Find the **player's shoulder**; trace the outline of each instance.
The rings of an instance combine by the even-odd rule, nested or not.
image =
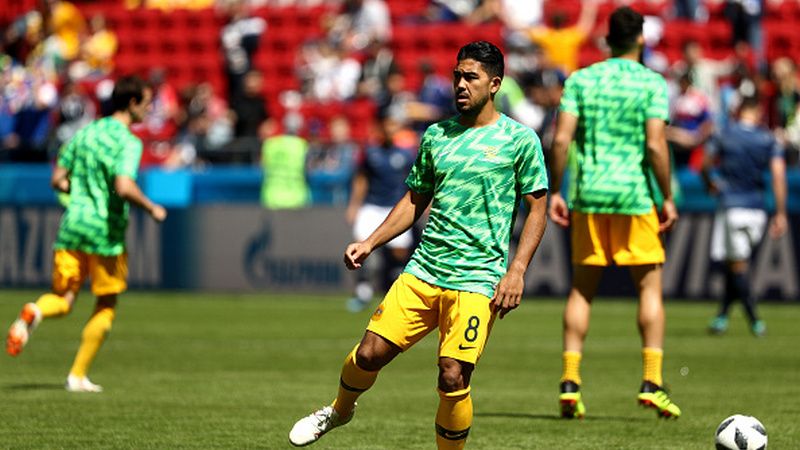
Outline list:
[[[498,123],[502,129],[516,140],[521,139],[532,139],[535,141],[539,140],[538,136],[535,131],[531,128],[502,113]]]

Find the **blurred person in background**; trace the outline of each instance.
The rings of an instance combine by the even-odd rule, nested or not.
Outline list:
[[[568,16],[562,11],[556,11],[549,19],[550,25],[540,25],[528,29],[528,35],[532,42],[541,47],[548,64],[568,74],[579,68],[579,51],[585,40],[589,38],[594,28],[598,7],[599,0],[587,0],[582,3],[580,15],[576,23],[571,26],[567,24]]]
[[[365,58],[362,64],[360,78],[358,82],[357,92],[359,96],[366,96],[374,100],[378,100],[386,95],[389,74],[399,71],[391,48],[386,43],[374,39],[365,50]]]
[[[72,138],[76,132],[94,120],[96,116],[96,108],[93,101],[84,91],[83,87],[79,84],[67,80],[62,87],[61,96],[58,107],[58,123],[51,144],[51,148],[55,151]]]
[[[262,205],[268,209],[291,209],[302,208],[309,205],[310,196],[305,173],[305,166],[308,148],[308,142],[298,135],[303,127],[303,118],[298,112],[288,112],[283,120],[283,130],[281,134],[269,137],[264,141],[261,158],[261,163],[264,173],[264,180],[262,185],[261,198]]]
[[[611,14],[606,41],[612,50],[610,58],[573,73],[565,82],[551,155],[551,187],[549,215],[553,222],[563,227],[570,227],[572,255],[572,282],[563,316],[563,346],[559,401],[562,417],[568,419],[585,417],[586,409],[582,400],[580,367],[591,318],[592,306],[604,269],[612,265],[627,267],[637,291],[639,303],[637,316],[642,358],[642,379],[636,402],[656,411],[658,417],[677,418],[682,412],[664,388],[663,371],[665,316],[662,287],[663,265],[666,257],[661,234],[670,230],[678,218],[670,181],[670,155],[665,136],[666,122],[669,118],[667,87],[663,77],[640,63],[645,42],[643,35],[644,17],[629,7],[620,7]],[[568,204],[561,191],[569,150],[574,138],[575,144],[574,194]],[[664,199],[657,205],[654,192],[659,192]],[[657,188],[652,187],[651,178],[656,178]]]
[[[666,129],[666,137],[671,146],[675,166],[679,168],[689,168],[696,172],[700,171],[703,159],[703,146],[714,131],[714,122],[710,111],[709,100],[700,90],[694,87],[691,72],[688,71],[678,74],[679,90],[676,97],[671,101],[670,124]]]
[[[225,67],[228,83],[227,98],[232,99],[242,96],[247,73],[252,70],[252,59],[258,47],[260,38],[267,28],[267,23],[263,18],[251,16],[247,2],[243,0],[232,0],[226,3],[226,11],[229,17],[228,23],[222,28],[220,40],[225,62]]]
[[[788,57],[775,59],[772,66],[772,75],[776,90],[774,96],[770,99],[772,120],[776,135],[786,148],[787,152],[787,159],[791,162],[797,163],[797,154],[800,149],[800,137],[795,131],[800,125],[800,88],[798,84],[796,63]]]
[[[231,99],[232,108],[235,117],[234,128],[234,139],[229,146],[231,162],[248,163],[254,161],[261,150],[261,144],[268,135],[269,121],[270,117],[266,108],[266,99],[263,93],[263,75],[257,71],[250,71],[245,75],[243,90],[241,94]]]
[[[326,142],[317,141],[310,143],[306,164],[307,179],[311,187],[312,201],[313,205],[338,205],[345,206],[348,202],[351,181],[354,174],[356,154],[358,150],[357,144],[352,140],[350,132],[350,125],[345,116],[337,116],[332,118],[329,125],[330,139]]]
[[[88,75],[92,77],[99,77],[107,75],[113,70],[113,60],[118,48],[118,41],[115,33],[107,27],[104,16],[97,14],[90,19],[91,34],[83,45],[82,50],[83,59],[87,65]]]
[[[148,81],[153,93],[150,111],[141,124],[134,125],[132,129],[135,134],[142,139],[144,146],[141,164],[144,167],[163,165],[175,153],[174,140],[177,135],[181,110],[177,91],[168,78],[166,69],[162,67],[155,67],[150,70]]]
[[[757,302],[749,283],[749,261],[754,250],[761,240],[767,227],[766,201],[765,196],[767,180],[765,173],[770,172],[775,200],[775,213],[769,225],[769,236],[774,239],[781,237],[787,230],[786,199],[787,193],[784,154],[783,148],[770,131],[762,126],[762,107],[758,98],[750,97],[742,100],[739,109],[738,119],[727,128],[721,131],[710,141],[702,172],[703,179],[710,193],[719,196],[719,205],[714,221],[711,243],[711,259],[724,264],[725,288],[717,316],[710,322],[709,331],[715,334],[721,334],[728,330],[730,307],[736,299],[742,300],[751,331],[756,336],[763,336],[766,332],[766,325],[757,313]],[[711,172],[715,166],[718,170]]]
[[[176,145],[179,149],[171,160],[167,162],[167,167],[180,167],[192,164],[198,157],[202,160],[208,159],[213,162],[225,159],[223,149],[233,138],[234,113],[229,109],[226,100],[215,94],[211,83],[202,83],[189,89],[185,103],[185,121]]]
[[[347,53],[354,52],[360,52],[367,48],[371,42],[386,43],[390,41],[392,33],[391,19],[388,7],[384,0],[344,0],[341,4],[341,11],[330,20],[328,35],[329,39],[334,46],[343,48]]]
[[[429,126],[448,117],[452,116],[455,112],[452,84],[450,80],[435,71],[433,64],[430,60],[422,60],[417,69],[423,74],[422,83],[416,95],[416,101],[409,105],[408,114],[414,130],[421,133]]]
[[[127,289],[127,249],[125,241],[129,203],[144,209],[155,221],[162,222],[167,216],[166,210],[145,197],[136,182],[143,143],[127,129],[131,125],[144,119],[153,93],[140,79],[131,77],[118,80],[113,92],[114,114],[95,121],[78,132],[61,150],[51,178],[52,188],[69,195],[54,246],[52,292],[43,295],[34,303],[27,303],[9,329],[6,340],[6,352],[12,356],[17,356],[29,340],[31,334],[43,319],[61,317],[69,313],[86,278],[90,278],[92,292],[97,298],[96,305],[82,332],[81,342],[64,387],[71,392],[102,392],[102,387],[91,382],[87,375],[90,367],[112,326],[116,313],[117,296]]]
[[[731,44],[735,47],[741,44],[747,44],[754,52],[756,67],[759,73],[766,73],[766,64],[764,44],[764,37],[762,23],[766,0],[727,0],[724,9],[724,14],[730,23],[732,28],[732,40]]]
[[[392,208],[407,192],[405,181],[416,157],[415,141],[405,142],[402,136],[405,124],[391,116],[387,116],[380,120],[379,143],[369,145],[359,157],[358,169],[353,179],[349,204],[346,211],[346,220],[353,228],[354,241],[362,241],[385,220]],[[382,261],[372,260],[358,273],[354,295],[347,303],[347,308],[352,312],[358,312],[367,308],[371,302],[375,291],[374,286],[379,284],[384,290],[397,277],[408,259],[413,243],[413,235],[411,230],[407,230],[386,244],[383,255]],[[381,277],[376,265],[382,262]]]

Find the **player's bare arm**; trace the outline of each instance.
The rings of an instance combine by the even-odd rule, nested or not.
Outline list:
[[[367,177],[363,170],[359,170],[354,177],[352,183],[350,200],[347,207],[346,214],[346,220],[351,226],[355,221],[356,215],[359,209],[363,204],[366,197],[369,185],[369,182]]]
[[[660,218],[661,223],[659,229],[662,232],[670,230],[674,225],[678,218],[678,213],[672,195],[671,189],[670,166],[670,156],[666,140],[666,125],[663,120],[655,118],[647,119],[646,126],[646,141],[647,155],[655,176],[656,180],[664,198]]]
[[[344,256],[344,263],[349,270],[359,269],[363,261],[370,255],[372,251],[409,229],[425,211],[432,198],[431,194],[421,194],[409,190],[399,202],[395,205],[390,213],[381,225],[364,241],[350,244],[346,249]]]
[[[56,166],[51,177],[51,186],[57,191],[65,193],[69,193],[70,191],[69,170],[65,168],[57,165]]]
[[[536,250],[540,244],[546,225],[547,194],[545,190],[523,195],[523,199],[529,212],[523,226],[518,246],[514,257],[510,264],[507,272],[499,282],[492,299],[494,311],[499,313],[500,320],[512,310],[519,306],[524,290],[524,275]]]
[[[577,127],[578,119],[575,115],[563,111],[558,114],[557,126],[553,141],[550,160],[550,204],[548,213],[551,220],[555,223],[563,227],[569,226],[569,211],[566,202],[561,193],[561,187],[568,156],[568,150]]]
[[[167,212],[162,206],[154,203],[143,193],[135,181],[129,177],[122,175],[118,175],[115,179],[115,183],[114,187],[118,195],[122,198],[143,209],[149,213],[154,220],[161,223],[166,218]]]
[[[787,185],[786,182],[786,164],[784,158],[772,158],[770,165],[770,170],[772,177],[772,187],[775,200],[775,214],[770,224],[769,233],[772,238],[779,238],[786,232],[788,225],[786,210]]]

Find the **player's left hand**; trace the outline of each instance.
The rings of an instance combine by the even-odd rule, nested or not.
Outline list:
[[[506,314],[519,306],[522,296],[524,288],[524,281],[523,274],[518,273],[510,270],[500,281],[491,300],[491,306],[494,313],[499,313],[499,318],[503,319]]]
[[[673,227],[676,222],[678,218],[678,212],[675,204],[672,199],[664,199],[661,213],[660,217],[659,232],[664,232],[668,231]]]

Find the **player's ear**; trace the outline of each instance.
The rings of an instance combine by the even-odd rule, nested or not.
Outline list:
[[[493,76],[490,82],[490,93],[492,94],[496,94],[499,90],[501,85],[502,79],[498,76]]]

